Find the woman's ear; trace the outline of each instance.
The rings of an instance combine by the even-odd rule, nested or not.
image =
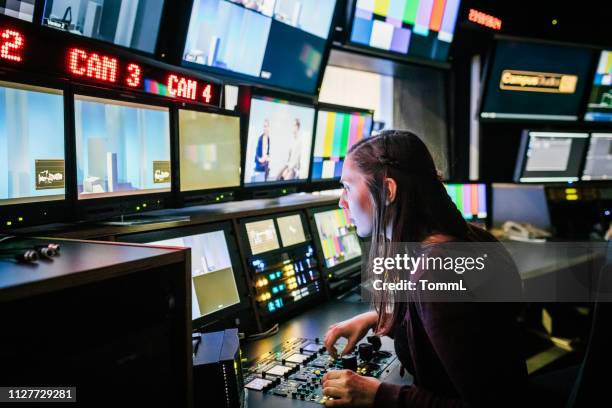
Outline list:
[[[386,176],[385,181],[384,181],[386,185],[387,195],[386,205],[388,205],[394,201],[396,197],[397,185],[396,181],[392,178]]]

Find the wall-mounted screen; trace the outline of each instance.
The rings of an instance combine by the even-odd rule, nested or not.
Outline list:
[[[357,0],[353,12],[352,27],[350,35],[350,42],[354,44],[404,56],[443,62],[447,60],[450,47],[453,40],[456,22],[460,4],[460,0]]]
[[[345,112],[326,109],[318,110],[313,159],[312,180],[339,179],[341,175],[345,156],[350,147],[362,139],[370,136],[373,122],[373,114],[369,112]]]
[[[263,184],[273,182],[288,182],[308,179],[314,122],[314,107],[302,105],[291,102],[268,98],[253,97],[251,103],[248,132],[244,178],[244,184]]]
[[[54,200],[61,200],[65,198],[65,159],[64,105],[63,92],[59,90],[0,81],[0,206]]]
[[[608,180],[612,179],[612,133],[592,133],[591,135],[589,147],[587,152],[585,164],[581,179],[587,181],[594,180]]]
[[[171,186],[170,133],[168,108],[149,105],[144,105],[80,95],[75,95],[75,141],[77,156],[77,186],[79,199],[101,198],[152,193],[170,192]]]
[[[47,0],[45,4],[42,23],[47,26],[83,36],[150,53],[154,53],[164,4],[164,0]]]
[[[355,259],[360,257],[362,252],[358,237],[352,228],[347,212],[343,208],[319,212],[314,214],[315,222],[325,262],[327,268],[331,268]]]
[[[189,25],[183,56],[183,65],[250,79],[262,84],[310,94],[315,94],[328,36],[336,5],[336,0],[305,1],[301,0],[272,0],[256,1],[234,0],[194,0]]]
[[[25,21],[32,22],[34,17],[34,12],[36,5],[42,0],[2,0],[0,3],[0,14],[2,14],[13,17],[18,18]]]
[[[179,114],[179,152],[180,174],[180,188],[181,192],[240,186],[240,120],[239,116],[232,116],[180,109]]]
[[[585,117],[586,121],[612,122],[612,50],[603,50],[600,55],[592,85],[592,88]]]

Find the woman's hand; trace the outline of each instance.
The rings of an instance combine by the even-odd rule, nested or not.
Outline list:
[[[334,345],[338,339],[342,337],[348,340],[347,344],[341,354],[349,353],[362,338],[366,335],[368,331],[376,325],[377,319],[377,313],[374,311],[370,311],[356,316],[348,320],[330,326],[325,336],[324,340],[325,346],[329,353],[333,358],[337,358],[337,352]]]
[[[373,406],[377,390],[381,382],[373,377],[368,377],[359,375],[350,370],[334,370],[326,373],[322,380],[324,395],[333,398],[325,402],[326,407],[334,407],[347,406],[369,408]]]

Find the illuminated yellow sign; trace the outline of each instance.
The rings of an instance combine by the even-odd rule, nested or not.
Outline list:
[[[526,71],[504,70],[502,73],[500,83],[500,89],[505,90],[512,90],[538,92],[558,93],[571,94],[575,93],[578,80],[577,75],[552,73],[547,73]]]

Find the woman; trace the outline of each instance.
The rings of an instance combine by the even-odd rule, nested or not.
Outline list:
[[[393,302],[388,292],[374,292],[374,310],[331,326],[325,337],[325,344],[332,355],[336,355],[334,344],[339,337],[348,338],[348,343],[343,352],[350,352],[358,341],[372,328],[377,335],[387,335],[394,339],[396,353],[401,363],[414,377],[413,386],[401,386],[385,383],[371,377],[360,376],[348,370],[329,371],[323,378],[324,394],[332,398],[326,402],[326,406],[399,407],[445,407],[478,406],[494,407],[511,405],[520,399],[526,382],[526,366],[520,350],[515,323],[516,304],[465,302],[425,302],[418,289],[408,302]],[[497,242],[492,236],[483,230],[467,224],[448,195],[438,175],[431,155],[422,141],[412,133],[404,131],[386,131],[377,136],[360,141],[349,150],[344,164],[341,182],[344,188],[339,205],[347,210],[361,237],[371,237],[371,248],[367,261],[370,266],[374,257],[385,251],[385,244],[403,242],[420,243],[431,257],[447,242]],[[520,278],[507,253],[503,250],[496,255],[503,267],[495,268],[495,275],[514,293],[520,290]],[[414,276],[418,278],[427,277],[427,272],[420,270]]]

